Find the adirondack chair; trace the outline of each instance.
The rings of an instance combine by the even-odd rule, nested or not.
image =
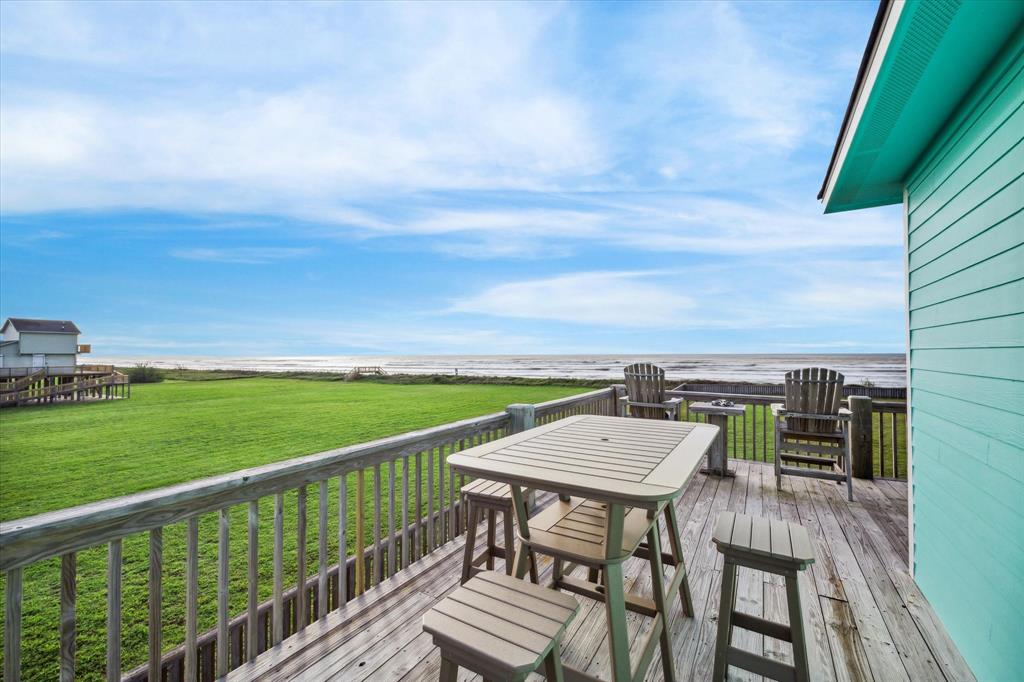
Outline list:
[[[650,363],[636,363],[626,367],[624,371],[627,395],[622,400],[622,407],[629,416],[648,419],[677,420],[681,398],[665,399],[665,389],[664,370]]]
[[[794,475],[827,479],[846,483],[849,500],[853,501],[850,426],[851,412],[842,406],[844,376],[839,372],[823,368],[805,368],[787,373],[785,379],[785,405],[774,403],[771,407],[774,416],[775,434],[775,470],[777,487],[781,489],[782,475]],[[790,466],[791,463],[812,465],[808,467]]]

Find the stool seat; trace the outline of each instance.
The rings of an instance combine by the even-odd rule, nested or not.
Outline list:
[[[423,629],[432,635],[434,642],[441,650],[442,658],[481,674],[487,679],[519,680],[539,668],[558,646],[567,626],[579,610],[579,603],[571,596],[493,571],[485,571],[471,579],[433,607],[423,616]]]
[[[482,569],[480,565],[485,564],[488,570],[493,569],[495,557],[505,559],[506,574],[512,575],[515,556],[515,538],[514,529],[515,505],[509,485],[485,479],[476,479],[464,485],[460,489],[467,513],[467,532],[462,575],[463,584]],[[476,533],[477,526],[484,517],[486,511],[486,550],[475,557]],[[496,538],[497,514],[501,514],[504,522],[504,547],[497,545]],[[538,580],[535,562],[532,553],[530,559],[530,573],[534,583]]]
[[[587,565],[597,565],[623,560],[634,554],[653,523],[646,510],[638,508],[629,509],[625,517],[621,550],[616,557],[609,559],[605,550],[605,539],[606,510],[604,505],[598,502],[579,497],[572,497],[567,501],[558,500],[529,520],[530,545],[533,550],[557,556]]]
[[[511,502],[512,498],[511,491],[509,485],[485,479],[478,478],[462,486],[461,493],[467,495],[472,495],[478,498],[490,500],[497,502],[506,501]]]
[[[799,570],[813,563],[815,559],[808,533],[803,526],[785,521],[751,516],[727,511],[720,514],[717,520],[712,540],[724,554],[747,555],[753,558],[784,564],[791,564],[793,568]]]
[[[726,679],[728,667],[732,665],[771,679],[810,682],[811,677],[807,646],[809,628],[801,601],[798,573],[815,561],[813,549],[806,529],[798,524],[723,511],[718,517],[712,539],[724,558],[715,655],[712,679],[718,682]],[[789,626],[736,610],[737,576],[739,566],[783,576],[785,584]],[[793,665],[740,649],[732,644],[732,630],[737,627],[789,642],[793,649]]]

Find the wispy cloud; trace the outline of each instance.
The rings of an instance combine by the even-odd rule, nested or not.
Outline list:
[[[193,248],[173,249],[170,255],[180,259],[231,264],[266,264],[288,259],[293,259],[316,252],[314,248],[282,247],[240,247],[238,248]]]
[[[515,282],[494,286],[472,296],[455,302],[450,308],[450,312],[473,313],[498,316],[629,327],[656,327],[673,326],[671,320],[693,307],[693,300],[676,292],[670,282],[658,280],[665,273],[651,272],[584,272],[543,279]]]
[[[512,281],[488,287],[454,302],[445,312],[478,314],[490,317],[547,320],[593,327],[619,327],[658,330],[718,330],[817,329],[854,324],[877,313],[897,312],[902,306],[901,274],[883,261],[827,260],[795,268],[786,260],[765,258],[748,260],[737,266],[701,265],[654,271],[619,271],[579,272],[547,278]]]

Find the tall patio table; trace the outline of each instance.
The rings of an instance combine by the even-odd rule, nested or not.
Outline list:
[[[522,489],[535,488],[558,493],[563,499],[576,496],[604,505],[603,563],[604,579],[602,588],[586,593],[605,602],[614,682],[640,679],[652,658],[657,636],[668,637],[664,599],[658,600],[655,627],[634,672],[630,659],[626,621],[627,597],[625,593],[622,565],[632,552],[623,554],[624,536],[648,537],[648,551],[660,582],[662,557],[656,527],[650,532],[658,513],[678,497],[698,468],[720,431],[715,425],[587,415],[569,417],[448,456],[449,464],[459,472],[509,484],[514,500],[521,546],[516,555],[516,576],[524,577],[534,542],[558,560],[575,561],[571,551],[561,557],[542,539],[532,540]],[[568,679],[591,679],[595,678],[565,666]],[[656,596],[663,586],[655,584]],[[537,531],[537,536],[551,535]]]

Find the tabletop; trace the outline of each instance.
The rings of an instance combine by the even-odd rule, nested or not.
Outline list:
[[[719,427],[707,424],[587,415],[579,415],[560,420],[450,455],[448,463],[458,471],[492,480],[632,506],[655,507],[660,502],[675,498],[687,484],[718,434]]]

